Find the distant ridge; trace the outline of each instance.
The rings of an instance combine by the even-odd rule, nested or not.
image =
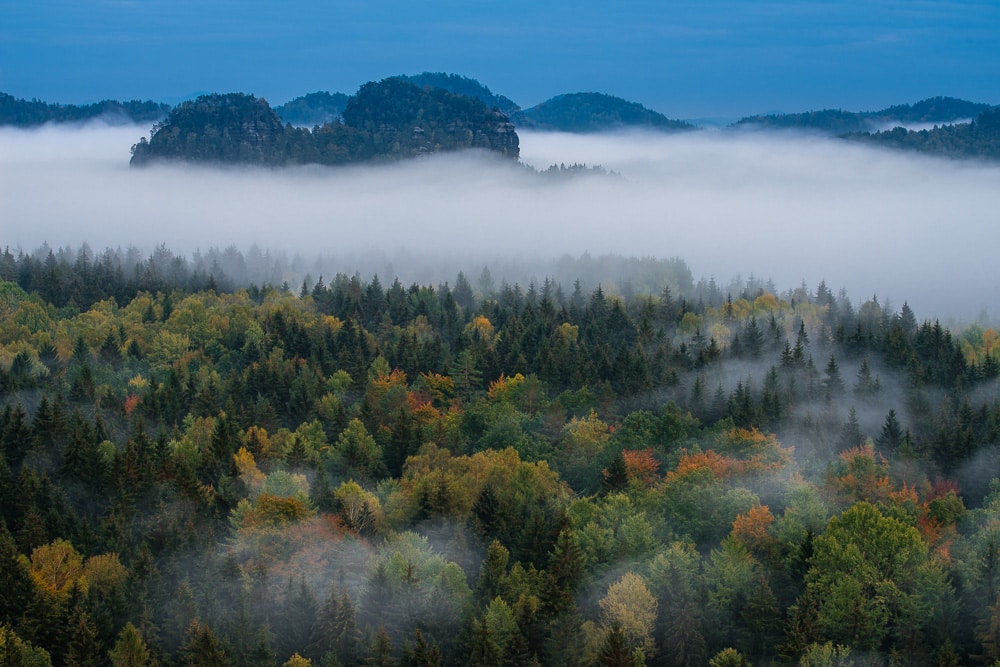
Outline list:
[[[683,131],[695,129],[693,125],[682,121],[669,119],[662,114],[647,108],[640,104],[606,94],[589,92],[559,95],[514,115],[512,119],[518,127],[529,129],[548,130],[578,133],[589,133],[629,128],[645,128],[666,131]]]
[[[170,111],[170,105],[149,101],[134,100],[123,102],[108,100],[86,105],[67,105],[47,103],[36,99],[30,100],[19,99],[5,93],[0,93],[0,125],[9,125],[21,127],[29,127],[42,125],[46,123],[58,123],[81,122],[98,119],[113,123],[136,123],[153,122],[164,118]]]
[[[726,126],[720,119],[703,119],[697,124],[672,119],[635,102],[597,92],[561,94],[526,110],[473,78],[441,72],[426,72],[367,83],[354,96],[320,91],[302,95],[272,109],[265,100],[242,94],[206,94],[172,107],[161,102],[108,100],[88,105],[57,104],[0,93],[0,126],[25,127],[96,120],[111,123],[154,123],[155,141],[141,139],[133,148],[133,165],[164,159],[265,164],[344,164],[358,161],[396,159],[464,148],[482,148],[515,158],[520,154],[516,128],[573,133],[594,133],[636,128],[670,132],[696,130],[700,124],[732,129],[793,130],[815,132],[860,142],[951,157],[1000,160],[1000,112],[989,104],[941,96],[873,111],[823,110],[748,116]],[[380,121],[373,123],[357,114],[348,119],[352,105]]]
[[[969,123],[959,123],[948,125],[936,126],[932,129],[910,130],[901,127],[874,133],[856,133],[845,135],[847,139],[898,149],[911,150],[954,158],[978,158],[994,160],[1000,159],[1000,107],[992,107],[984,111]]]
[[[861,132],[875,132],[897,124],[902,125],[920,123],[944,124],[970,120],[991,107],[987,104],[977,103],[950,97],[937,96],[911,104],[895,105],[879,111],[854,112],[837,109],[828,109],[798,113],[760,115],[745,117],[733,125],[739,127],[756,127],[772,129],[800,129],[823,132],[838,135]]]

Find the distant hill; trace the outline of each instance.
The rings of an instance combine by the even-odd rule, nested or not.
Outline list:
[[[978,115],[972,122],[938,126],[931,129],[915,131],[899,127],[885,131],[873,133],[855,133],[847,135],[847,139],[895,148],[959,158],[982,158],[996,160],[1000,159],[1000,107],[992,107]]]
[[[179,160],[220,162],[274,164],[281,163],[286,153],[287,134],[281,121],[265,100],[241,93],[204,95],[175,107],[164,121],[155,127],[150,140],[143,138],[134,146],[131,164],[140,165],[159,160]]]
[[[581,133],[599,132],[627,128],[644,128],[668,131],[684,131],[695,127],[683,121],[672,120],[637,103],[601,93],[575,93],[557,96],[514,115],[512,119],[520,128]]]
[[[895,105],[869,115],[876,119],[884,119],[897,121],[905,123],[950,123],[975,118],[992,107],[988,104],[973,102],[956,98],[939,96],[920,101],[911,105]]]
[[[289,123],[301,127],[313,127],[332,122],[339,122],[343,112],[348,103],[350,96],[343,93],[332,93],[321,91],[298,97],[282,105],[273,108],[283,123]]]
[[[837,108],[799,113],[762,115],[746,117],[736,122],[732,127],[749,128],[776,129],[792,129],[816,131],[838,135],[854,132],[863,132],[874,128],[874,124],[867,120],[861,113],[845,111]]]
[[[874,132],[896,123],[902,124],[929,123],[945,124],[974,118],[991,106],[987,104],[977,103],[955,98],[938,96],[912,104],[895,105],[879,111],[851,112],[838,109],[829,109],[799,113],[759,115],[746,117],[734,124],[739,127],[757,127],[773,129],[795,129],[816,131],[838,135],[862,132]]]
[[[404,157],[418,154],[469,148],[483,148],[514,158],[519,156],[519,142],[514,126],[504,113],[490,108],[476,98],[455,94],[441,88],[422,88],[401,78],[394,77],[363,85],[344,111],[344,125],[363,131],[370,142],[375,155]]]
[[[478,99],[491,109],[496,108],[509,116],[521,110],[519,105],[503,95],[496,95],[486,86],[475,79],[453,74],[424,72],[417,75],[405,75],[400,78],[421,87],[439,88],[455,94],[463,95]]]
[[[52,122],[56,123],[77,122],[99,119],[113,123],[138,123],[155,122],[165,117],[171,109],[170,105],[149,101],[140,101],[136,100],[121,102],[114,100],[107,100],[87,105],[73,105],[51,104],[36,99],[30,100],[19,99],[4,93],[0,93],[0,125],[30,127]]]
[[[165,160],[176,160],[273,166],[293,164],[343,164],[362,161],[398,159],[445,151],[480,148],[514,158],[519,154],[518,138],[514,127],[504,113],[488,108],[479,100],[438,89],[424,89],[397,77],[367,83],[349,100],[342,113],[343,122],[330,122],[312,130],[286,125],[265,100],[241,93],[206,95],[180,105],[157,127],[148,141],[143,137],[134,147],[131,164],[138,166]]]

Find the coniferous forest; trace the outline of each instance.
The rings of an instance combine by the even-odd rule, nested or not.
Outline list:
[[[0,255],[0,649],[4,665],[502,665],[991,664],[1000,659],[1000,424],[998,332],[975,324],[955,332],[910,310],[806,285],[783,292],[752,280],[733,292],[692,279],[674,264],[626,260],[645,280],[589,287],[548,278],[523,284],[492,280],[488,269],[438,284],[404,284],[390,276],[330,275],[298,284],[242,280],[160,249],[150,255],[84,249],[44,253]]]

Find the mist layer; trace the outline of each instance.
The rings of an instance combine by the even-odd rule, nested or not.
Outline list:
[[[585,136],[521,133],[522,163],[540,169],[559,163],[601,165],[616,175],[554,178],[471,153],[386,165],[332,169],[238,170],[177,165],[129,171],[129,149],[146,128],[89,126],[0,132],[0,228],[3,244],[26,249],[87,243],[96,248],[164,244],[179,253],[232,245],[311,255],[405,257],[432,265],[446,259],[477,270],[487,261],[547,259],[565,254],[602,253],[683,258],[696,274],[726,282],[739,275],[771,278],[780,290],[824,281],[858,300],[874,295],[897,306],[906,300],[923,317],[971,319],[1000,302],[992,251],[1000,241],[1000,167],[875,150],[834,140],[784,134],[694,133],[678,136],[636,134]]]

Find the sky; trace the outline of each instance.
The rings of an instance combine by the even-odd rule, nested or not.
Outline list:
[[[339,0],[0,0],[0,92],[68,104],[112,99],[151,99],[174,103],[195,93],[240,91],[263,96],[276,105],[315,90],[352,93],[364,82],[397,74],[442,71],[473,77],[526,108],[562,92],[603,92],[643,103],[673,118],[736,118],[756,113],[834,108],[872,110],[940,95],[1000,104],[1000,3],[995,1],[855,0],[740,1],[580,0],[568,2],[449,0],[431,2]]]
[[[128,150],[150,127],[93,128],[0,129],[0,233],[4,243],[30,250],[41,244],[102,247],[165,243],[177,252],[255,243],[276,250],[453,254],[472,264],[494,253],[543,259],[584,252],[683,258],[697,277],[764,276],[783,289],[824,280],[858,300],[876,294],[898,306],[905,299],[923,316],[973,318],[1000,301],[992,251],[1000,245],[1000,167],[888,152],[815,137],[728,134],[577,136],[521,133],[522,160],[541,169],[558,162],[602,164],[623,176],[540,186],[521,170],[498,170],[467,155],[383,167],[252,172],[195,168],[129,171]],[[833,108],[872,110],[940,95],[1000,104],[1000,2],[852,1],[749,2],[636,0],[555,2],[448,0],[442,2],[307,0],[31,0],[0,0],[0,91],[20,97],[77,104],[108,98],[176,101],[201,92],[248,91],[276,104],[315,90],[352,92],[364,82],[402,73],[442,71],[474,77],[527,108],[561,92],[599,91],[641,102],[676,119],[736,118],[755,113]]]
[[[512,261],[540,265],[564,255],[602,254],[684,259],[694,275],[728,286],[736,277],[772,280],[780,292],[805,284],[811,293],[822,279],[836,293],[843,288],[856,306],[873,297],[897,311],[906,300],[920,318],[969,323],[985,313],[987,322],[997,321],[1000,292],[995,255],[1000,243],[1000,165],[937,158],[813,136],[709,130],[675,135],[653,134],[581,135],[521,132],[522,162],[540,169],[557,162],[599,164],[621,175],[548,180],[512,162],[463,153],[377,166],[284,168],[279,170],[162,166],[130,170],[127,150],[149,127],[51,126],[32,130],[0,129],[0,219],[3,244],[32,252],[44,244],[75,249],[85,242],[95,251],[133,246],[150,251],[160,243],[180,255],[233,246],[245,252],[252,246],[311,259],[320,254],[334,259],[339,273],[379,274],[385,285],[398,276],[404,284],[453,281],[459,269],[474,277],[489,263],[498,281],[505,278],[496,268]],[[437,268],[437,275],[403,273],[406,267]]]

